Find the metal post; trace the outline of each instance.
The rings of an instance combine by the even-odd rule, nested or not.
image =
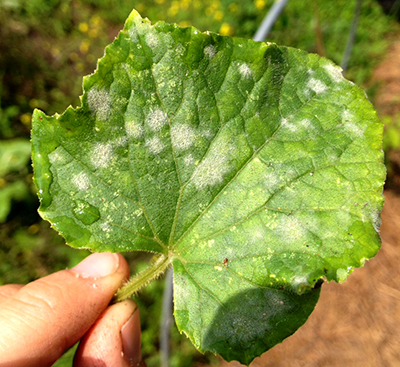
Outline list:
[[[160,347],[161,367],[169,367],[169,362],[170,350],[169,346],[170,342],[170,332],[171,326],[173,322],[172,318],[173,278],[173,271],[171,266],[167,271],[164,282],[165,286],[163,294],[162,307],[162,312],[160,330]]]
[[[343,70],[343,76],[347,70],[350,59],[351,53],[354,46],[355,38],[361,11],[362,0],[357,0],[357,3],[355,9],[353,20],[349,34],[345,51],[342,60],[341,65],[340,65]]]
[[[255,35],[253,38],[254,41],[264,41],[272,27],[288,2],[290,0],[279,0],[274,3],[262,22]]]

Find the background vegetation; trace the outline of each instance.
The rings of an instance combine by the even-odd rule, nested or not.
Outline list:
[[[32,180],[29,137],[33,107],[43,109],[47,114],[62,113],[68,105],[78,106],[82,76],[94,71],[97,59],[102,56],[104,47],[114,39],[133,7],[153,21],[163,20],[185,26],[193,25],[203,31],[207,30],[251,39],[274,0],[120,0],[117,7],[113,0],[0,0],[0,284],[13,283],[26,283],[52,272],[74,265],[86,256],[87,252],[74,250],[64,245],[64,241],[37,215],[38,202]],[[353,17],[356,1],[291,0],[278,20],[268,38],[269,41],[318,53],[340,63]],[[372,73],[400,29],[394,19],[384,14],[376,0],[364,0],[354,48],[346,76],[366,89],[372,102],[378,85],[370,81]],[[153,321],[161,316],[161,298],[163,286],[162,280],[149,286],[138,299],[143,325],[143,352],[149,367],[159,366],[158,340],[159,324]],[[218,365],[217,359],[212,356],[202,356],[194,350],[190,343],[173,328],[171,344],[171,366],[185,366],[207,364]],[[399,116],[383,116],[387,125],[384,148],[387,153],[400,148]],[[134,256],[127,254],[133,272],[142,266],[146,255]],[[57,365],[70,365],[70,356]]]

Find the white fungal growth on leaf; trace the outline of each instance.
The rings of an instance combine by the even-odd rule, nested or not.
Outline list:
[[[112,145],[116,147],[122,147],[127,145],[128,141],[127,137],[125,136],[121,136],[112,141]]]
[[[60,147],[58,148],[49,154],[49,160],[51,164],[63,163],[65,160],[65,155],[63,151],[62,153],[62,148]]]
[[[72,181],[72,182],[76,187],[79,191],[85,191],[89,189],[90,185],[90,180],[88,176],[85,173],[81,172],[78,174],[73,176]]]
[[[295,291],[297,291],[302,288],[310,286],[308,280],[306,276],[296,276],[292,278],[291,283],[292,286]]]
[[[204,54],[210,59],[211,59],[215,56],[216,52],[216,50],[214,46],[213,45],[209,45],[204,48]]]
[[[100,229],[101,227],[102,231],[106,232],[110,232],[112,228],[109,222],[104,222],[100,224]]]
[[[324,92],[327,88],[325,84],[321,81],[313,78],[311,78],[306,86],[318,94]]]
[[[217,149],[213,149],[210,153],[197,167],[194,173],[193,178],[193,182],[198,189],[203,189],[208,186],[214,186],[223,182],[224,175],[226,175],[230,170],[229,159],[228,161],[229,147],[224,146],[227,144],[222,143]]]
[[[355,137],[360,137],[364,134],[364,130],[362,127],[355,123],[346,123],[345,126],[345,128],[350,134],[351,135]]]
[[[160,109],[152,109],[146,119],[147,124],[149,125],[152,130],[156,132],[161,130],[164,125],[168,124],[168,119],[167,114]]]
[[[184,161],[185,165],[189,166],[194,164],[195,162],[194,158],[192,154],[190,154],[184,158]]]
[[[185,150],[189,148],[194,144],[196,137],[195,131],[190,127],[186,125],[180,124],[178,124],[171,127],[171,135],[173,142],[175,148],[179,150]]]
[[[352,122],[355,118],[354,114],[351,112],[347,110],[343,110],[345,111],[342,114],[342,120],[345,122]]]
[[[148,140],[147,140],[145,144],[149,151],[154,154],[158,154],[162,152],[164,150],[165,146],[162,142],[159,137],[156,136],[152,138]]]
[[[105,168],[109,166],[114,156],[113,150],[111,144],[107,143],[97,143],[94,148],[92,152],[91,158],[92,162],[96,169],[97,168]]]
[[[145,37],[145,40],[148,45],[152,48],[155,48],[159,46],[159,41],[157,35],[153,33],[147,33]]]
[[[242,77],[245,78],[250,78],[252,76],[252,72],[250,68],[247,63],[244,63],[239,66],[239,71]]]
[[[275,171],[269,170],[264,176],[267,189],[270,192],[274,192],[282,183],[282,179]]]
[[[308,119],[304,119],[300,121],[299,125],[305,129],[313,129],[314,127],[311,122],[312,121]]]
[[[133,121],[126,121],[125,124],[125,130],[128,137],[131,137],[135,139],[142,137],[144,130],[143,126],[142,126],[137,123]]]
[[[340,82],[344,80],[344,78],[342,74],[342,69],[338,66],[336,66],[332,64],[325,64],[323,68],[325,69],[331,78],[334,82]]]
[[[100,90],[93,88],[88,92],[87,99],[90,111],[95,114],[97,119],[103,121],[107,120],[110,114],[111,110],[111,105],[112,101],[109,93],[104,90]]]
[[[356,117],[353,113],[347,110],[345,110],[342,115],[342,120],[344,127],[349,134],[356,137],[361,137],[363,134],[365,130],[363,127],[358,124],[357,125]]]

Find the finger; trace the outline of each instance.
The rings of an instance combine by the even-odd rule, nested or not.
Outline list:
[[[121,255],[105,253],[91,255],[73,269],[58,272],[26,285],[11,297],[0,304],[0,365],[15,366],[50,366],[58,359],[65,349],[73,345],[86,333],[108,305],[114,294],[129,275],[128,265]]]
[[[12,296],[17,292],[23,287],[23,285],[17,284],[7,284],[9,285],[4,285],[0,287],[0,303],[1,303],[7,299]]]
[[[96,322],[83,339],[80,344],[74,360],[74,367],[111,366],[129,367],[138,365],[141,360],[141,350],[140,323],[139,312],[135,303],[131,299],[123,302],[110,306]]]

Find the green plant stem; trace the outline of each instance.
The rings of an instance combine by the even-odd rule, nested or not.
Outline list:
[[[141,272],[131,277],[129,281],[122,287],[118,290],[114,297],[113,301],[114,303],[122,301],[129,298],[134,294],[138,292],[152,281],[156,279],[162,275],[166,270],[169,266],[171,262],[171,257],[163,255],[159,255],[153,263],[147,268]]]

